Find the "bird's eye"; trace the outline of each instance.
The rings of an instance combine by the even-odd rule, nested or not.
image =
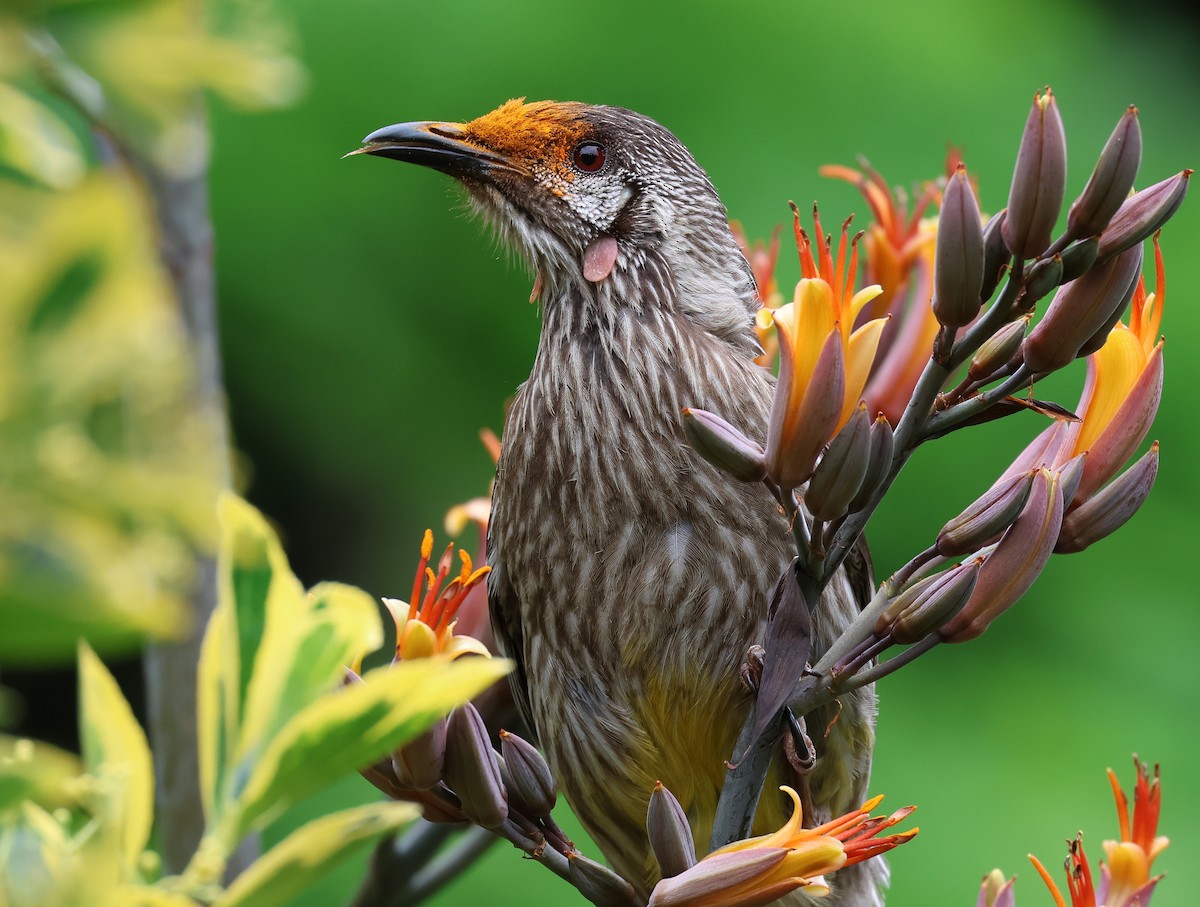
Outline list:
[[[606,158],[606,152],[602,145],[592,142],[584,142],[577,146],[573,152],[572,159],[574,166],[581,171],[590,173],[599,171],[604,165]]]

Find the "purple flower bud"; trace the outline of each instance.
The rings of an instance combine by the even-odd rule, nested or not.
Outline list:
[[[1186,195],[1192,170],[1186,169],[1176,175],[1138,192],[1124,201],[1100,237],[1099,260],[1104,261],[1141,242],[1163,226],[1176,211]]]
[[[979,207],[967,176],[965,165],[960,162],[947,184],[939,214],[934,273],[933,311],[939,322],[948,327],[960,327],[973,321],[980,309],[984,262],[984,240]]]
[[[1099,241],[1095,236],[1072,243],[1062,254],[1063,269],[1060,283],[1068,283],[1081,276],[1092,267],[1098,257]]]
[[[1005,325],[983,343],[973,357],[968,369],[968,376],[975,381],[983,380],[994,374],[1009,362],[1017,352],[1024,338],[1031,316],[1027,315]]]
[[[870,447],[867,470],[859,490],[849,506],[849,512],[856,512],[863,509],[881,486],[891,468],[894,451],[894,437],[891,425],[883,414],[879,413],[871,426],[870,435]]]
[[[783,488],[790,489],[799,486],[811,476],[818,457],[825,445],[836,430],[841,413],[845,391],[845,364],[840,330],[834,328],[825,340],[813,369],[811,379],[803,389],[793,387],[791,371],[786,361],[782,361],[768,429],[766,457],[768,474]]]
[[[441,717],[430,728],[406,744],[393,754],[392,766],[399,783],[404,787],[414,790],[429,790],[442,781],[447,733],[447,720]]]
[[[1124,202],[1133,186],[1140,165],[1142,152],[1142,138],[1136,107],[1131,104],[1114,130],[1104,148],[1083,192],[1071,205],[1067,227],[1073,236],[1090,237],[1101,233]]]
[[[1097,351],[1106,343],[1111,332],[1127,311],[1135,293],[1141,276],[1139,266],[1139,273],[1135,275],[1120,302],[1106,321],[1081,347],[1077,354],[1077,358],[1082,358],[1088,356]]]
[[[917,642],[940,628],[961,611],[969,599],[977,583],[983,559],[976,559],[969,563],[959,565],[934,576],[929,584],[921,587],[910,597],[903,594],[895,601],[900,605],[888,629],[894,641],[901,645],[909,645]]]
[[[1064,521],[1055,549],[1056,553],[1073,553],[1081,551],[1118,529],[1134,515],[1148,497],[1157,476],[1160,446],[1155,442],[1146,454],[1108,486],[1079,506],[1070,511]]]
[[[1048,86],[1044,94],[1036,95],[1022,137],[1010,191],[1007,213],[1002,229],[1006,245],[1012,253],[1022,259],[1035,258],[1050,245],[1052,231],[1057,221],[1065,194],[1066,174],[1066,144],[1062,121],[1051,90]]]
[[[1141,271],[1142,249],[1138,244],[1108,261],[1094,266],[1081,277],[1060,289],[1043,317],[1026,339],[1022,347],[1025,364],[1036,374],[1044,374],[1061,368],[1073,361],[1082,348],[1112,317],[1126,302],[1131,284],[1135,285]]]
[[[1002,231],[1007,209],[1002,209],[989,220],[983,231],[984,255],[981,292],[981,300],[990,299],[999,283],[1011,253],[1005,244]]]
[[[871,427],[865,405],[861,403],[839,433],[833,439],[814,472],[805,495],[805,504],[816,518],[828,521],[846,515],[850,504],[862,486],[868,468],[871,451],[870,437]]]
[[[945,524],[937,538],[938,553],[947,557],[960,556],[974,552],[991,543],[1015,521],[1024,509],[1029,497],[1034,477],[1033,472],[1028,472],[1001,483],[997,483],[956,517]]]
[[[997,868],[983,879],[976,907],[1015,907],[1015,899],[1013,888],[1015,881],[1015,877],[1005,880],[1001,872]]]
[[[495,752],[491,745],[485,726],[478,712],[472,704],[468,703],[452,711],[448,721],[444,773],[444,780],[459,798],[463,813],[473,822],[485,828],[497,828],[508,816],[508,806]]]
[[[529,818],[541,818],[549,815],[555,806],[557,795],[557,787],[549,766],[540,752],[532,744],[505,730],[501,730],[499,734],[502,759],[501,775],[511,806]]]
[[[940,631],[947,642],[964,642],[980,636],[993,621],[1025,593],[1044,567],[1052,552],[1061,528],[1064,506],[1059,479],[1048,470],[1040,469],[1035,473],[1028,501],[1022,513],[1004,535],[993,552],[986,557],[974,590],[965,607]]]
[[[1087,451],[1077,455],[1063,465],[1057,467],[1055,471],[1059,478],[1065,507],[1070,507],[1071,503],[1079,488],[1086,468]]]
[[[765,455],[761,446],[750,439],[723,418],[701,409],[685,408],[683,412],[683,424],[685,436],[690,444],[703,459],[737,479],[754,482],[761,481],[766,475]]]
[[[639,898],[631,885],[619,875],[601,864],[577,852],[567,853],[569,879],[585,898],[598,907],[642,907],[644,902]]]
[[[657,781],[650,798],[647,815],[647,830],[652,850],[658,863],[663,878],[670,878],[688,870],[696,863],[695,845],[690,825],[681,805],[671,792]]]
[[[1032,310],[1037,301],[1061,284],[1064,267],[1061,256],[1054,255],[1048,258],[1039,259],[1031,265],[1025,277],[1023,287],[1017,302],[1018,309],[1028,312]]]

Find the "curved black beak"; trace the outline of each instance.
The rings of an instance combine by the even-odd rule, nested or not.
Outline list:
[[[391,125],[372,132],[363,141],[365,146],[348,153],[345,157],[361,154],[379,156],[426,166],[451,175],[481,174],[493,169],[517,170],[508,159],[463,138],[465,134],[463,126],[456,123],[423,121]]]

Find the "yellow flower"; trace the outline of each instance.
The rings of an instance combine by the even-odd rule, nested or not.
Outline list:
[[[780,370],[767,437],[768,474],[783,487],[792,488],[807,480],[823,447],[843,427],[862,397],[886,319],[873,319],[855,330],[854,324],[863,307],[882,292],[876,284],[854,292],[857,264],[857,240],[847,243],[848,220],[843,227],[836,261],[832,255],[814,210],[817,239],[817,257],[796,216],[796,232],[803,276],[796,288],[794,301],[773,312],[781,350]]]
[[[395,621],[397,631],[396,660],[441,656],[451,660],[465,654],[489,655],[487,648],[482,642],[469,636],[454,636],[455,616],[471,590],[481,582],[491,569],[486,566],[474,570],[471,556],[464,550],[460,550],[461,570],[443,589],[453,561],[454,544],[450,543],[439,560],[436,574],[428,565],[432,553],[433,537],[431,530],[426,530],[410,603],[388,598],[382,599]]]

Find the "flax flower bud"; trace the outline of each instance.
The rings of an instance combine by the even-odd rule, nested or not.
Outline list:
[[[877,621],[875,627],[876,634],[888,633],[897,644],[906,645],[915,643],[941,627],[963,608],[972,594],[978,580],[982,558],[966,564],[961,564],[912,585],[893,600]]]
[[[1059,478],[1065,505],[1069,506],[1081,483],[1087,460],[1087,451],[1077,455],[1063,465],[1058,466],[1055,471]]]
[[[1082,193],[1071,205],[1067,227],[1073,236],[1090,237],[1102,232],[1125,200],[1133,186],[1140,165],[1142,152],[1142,139],[1136,106],[1130,105],[1108,140]]]
[[[567,853],[569,879],[585,898],[598,907],[641,907],[642,903],[632,886],[623,878],[601,864],[577,852]]]
[[[1158,472],[1159,447],[1156,441],[1149,451],[1112,483],[1067,514],[1055,549],[1055,553],[1073,553],[1081,551],[1116,531],[1136,513],[1148,496],[1154,484]]]
[[[463,813],[473,822],[485,828],[496,828],[508,817],[508,807],[497,758],[480,715],[470,702],[452,711],[448,723],[444,776],[445,782],[459,798]]]
[[[671,878],[691,868],[696,862],[695,843],[690,825],[681,805],[671,792],[657,781],[650,798],[647,815],[647,830],[652,850],[658,863],[663,878]]]
[[[1061,284],[1064,271],[1063,259],[1058,254],[1047,258],[1039,259],[1028,269],[1018,302],[1018,307],[1027,311],[1032,310],[1037,301]]]
[[[976,551],[992,542],[1014,522],[1024,509],[1029,497],[1034,477],[1031,471],[996,484],[955,518],[946,523],[937,537],[937,551],[945,557],[959,556]]]
[[[556,783],[546,760],[534,746],[521,738],[502,729],[499,733],[502,761],[500,765],[501,777],[511,805],[529,818],[541,818],[549,815],[555,806],[557,795]]]
[[[447,720],[441,717],[426,731],[395,752],[392,758],[392,766],[399,783],[404,787],[414,790],[430,790],[442,780],[447,732]]]
[[[1001,209],[988,222],[983,231],[984,255],[981,292],[981,300],[990,299],[1000,281],[1005,266],[1011,254],[1005,244],[1002,230],[1006,215],[1006,209]]]
[[[683,424],[685,436],[692,447],[708,462],[737,479],[754,482],[762,480],[766,474],[765,456],[762,447],[747,437],[730,423],[715,414],[700,409],[684,408],[683,413]]]
[[[1006,532],[993,552],[986,557],[974,590],[967,604],[940,632],[947,642],[964,642],[980,636],[993,621],[1024,594],[1040,573],[1051,554],[1061,528],[1064,506],[1058,477],[1045,468],[1035,473],[1028,501],[1020,516]]]
[[[960,162],[947,184],[939,214],[934,274],[933,312],[941,324],[954,329],[972,322],[980,310],[984,271],[984,239],[979,207],[967,176],[965,165]]]
[[[880,412],[871,426],[869,442],[870,447],[867,470],[859,490],[850,504],[849,512],[856,512],[863,509],[881,486],[891,468],[894,451],[894,435],[892,427],[885,416]]]
[[[1186,169],[1178,174],[1136,193],[1124,201],[1101,235],[1098,254],[1101,262],[1141,242],[1161,228],[1177,210],[1186,195],[1192,170]]]
[[[860,404],[854,414],[830,444],[813,474],[805,495],[805,504],[815,518],[828,521],[844,516],[863,483],[871,455],[870,433],[871,427],[865,405]]]
[[[1141,246],[1135,246],[1107,262],[1095,266],[1078,279],[1063,287],[1056,295],[1046,313],[1023,343],[1024,362],[1036,374],[1043,374],[1063,367],[1073,361],[1083,347],[1116,313],[1120,313],[1140,275],[1142,260]]]
[[[1099,239],[1093,236],[1073,243],[1067,247],[1062,254],[1062,273],[1060,283],[1068,283],[1078,278],[1088,271],[1097,260],[1099,247]]]
[[[1021,259],[1035,258],[1050,245],[1052,231],[1059,215],[1065,193],[1066,175],[1066,142],[1061,118],[1051,90],[1047,87],[1044,94],[1036,95],[1023,134],[1013,175],[1006,215],[1002,228],[1004,240],[1009,250]]]
[[[1015,907],[1015,897],[1013,889],[1015,881],[1015,876],[1006,880],[999,869],[995,869],[984,877],[976,907]]]
[[[975,381],[983,380],[996,372],[1010,361],[1019,349],[1032,316],[1027,315],[1005,325],[983,343],[973,357],[968,369],[968,376]]]

